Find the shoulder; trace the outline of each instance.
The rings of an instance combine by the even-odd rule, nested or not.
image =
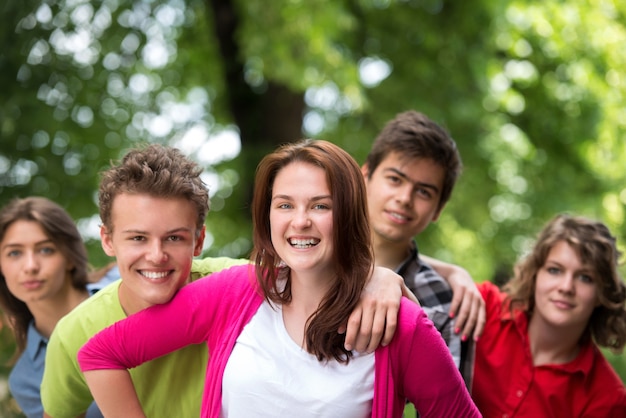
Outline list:
[[[441,339],[440,335],[433,323],[428,317],[423,309],[418,305],[408,299],[403,297],[401,301],[400,308],[398,315],[398,326],[394,340],[398,339],[398,342],[412,342],[415,338],[426,339],[430,338]]]
[[[50,344],[54,345],[57,340],[61,340],[65,346],[74,340],[78,344],[82,344],[85,338],[89,337],[105,327],[126,317],[119,302],[118,291],[120,280],[110,286],[105,287],[94,295],[83,302],[62,318],[58,322],[50,338]]]
[[[230,267],[249,263],[249,260],[243,259],[235,259],[227,257],[207,257],[202,259],[194,259],[192,263],[192,268],[191,275],[193,280],[221,271]]]
[[[610,364],[598,350],[592,373],[589,377],[588,382],[589,386],[586,391],[589,395],[589,403],[585,411],[585,416],[626,416],[626,388],[618,375],[613,369]]]
[[[626,387],[617,373],[598,347],[592,343],[592,347],[593,359],[590,376],[591,380],[594,384],[595,388],[600,392],[611,392],[624,398],[623,400],[626,401]]]
[[[484,299],[485,298],[500,298],[503,293],[495,284],[489,281],[485,281],[477,284],[477,287]]]
[[[199,279],[183,287],[178,294],[185,295],[184,298],[201,299],[213,295],[219,295],[220,299],[227,299],[230,297],[240,298],[242,292],[246,292],[249,289],[254,289],[256,285],[254,265],[249,263],[233,266]]]

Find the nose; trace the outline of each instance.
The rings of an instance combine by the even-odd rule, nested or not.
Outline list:
[[[560,292],[571,294],[574,293],[574,276],[569,273],[565,273],[561,278],[558,288]]]
[[[405,185],[397,189],[395,196],[397,202],[401,204],[406,206],[410,206],[412,202],[413,194],[413,186],[410,184],[405,184]]]
[[[35,253],[31,251],[27,251],[24,255],[24,270],[28,272],[35,272],[39,270],[39,261]]]
[[[163,247],[163,243],[159,240],[154,240],[151,244],[146,255],[146,259],[152,263],[157,264],[161,264],[167,261],[167,254]]]
[[[305,229],[311,226],[311,220],[308,211],[304,210],[299,210],[294,216],[293,223],[292,221],[293,225],[296,229]]]

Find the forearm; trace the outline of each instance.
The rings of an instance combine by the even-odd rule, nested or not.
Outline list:
[[[450,316],[456,318],[455,322],[456,332],[461,334],[464,340],[473,334],[474,339],[478,339],[482,333],[485,321],[485,307],[484,302],[473,279],[467,270],[459,266],[451,264],[425,256],[419,256],[434,269],[448,282],[453,293],[453,297],[450,306]]]
[[[437,273],[447,281],[455,274],[461,274],[468,277],[471,277],[467,271],[463,268],[457,265],[452,264],[427,256],[420,253],[420,258],[433,268]]]
[[[145,418],[145,415],[142,409],[135,390],[132,380],[128,371],[124,369],[106,369],[101,370],[93,370],[84,372],[84,376],[98,406],[105,417],[112,417]]]

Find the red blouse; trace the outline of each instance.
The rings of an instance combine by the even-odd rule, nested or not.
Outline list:
[[[527,332],[528,316],[519,310],[512,316],[508,308],[501,305],[505,295],[493,283],[485,282],[478,286],[486,304],[487,321],[484,332],[476,346],[476,351],[472,397],[485,418],[536,417],[583,417],[587,418],[626,417],[626,390],[622,381],[594,343],[590,342],[582,347],[577,357],[568,364],[533,366]]]

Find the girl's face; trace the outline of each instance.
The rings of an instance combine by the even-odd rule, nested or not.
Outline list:
[[[272,243],[278,255],[291,269],[293,274],[312,272],[321,277],[329,278],[333,277],[328,270],[331,266],[333,251],[333,201],[326,179],[325,171],[321,168],[308,163],[294,162],[281,169],[274,180],[270,210],[270,222]]]
[[[4,238],[0,243],[0,269],[6,281],[9,291],[17,298],[27,304],[35,303],[60,297],[71,288],[70,272],[73,266],[52,240],[47,236],[39,223],[34,221],[18,220],[13,223],[7,228]]]
[[[574,248],[564,241],[560,241],[552,247],[544,264],[537,273],[535,291],[535,306],[532,320],[538,320],[552,327],[569,328],[577,332],[582,332],[587,324],[595,307],[599,305],[597,280],[596,273],[591,266],[583,265],[581,260]]]

